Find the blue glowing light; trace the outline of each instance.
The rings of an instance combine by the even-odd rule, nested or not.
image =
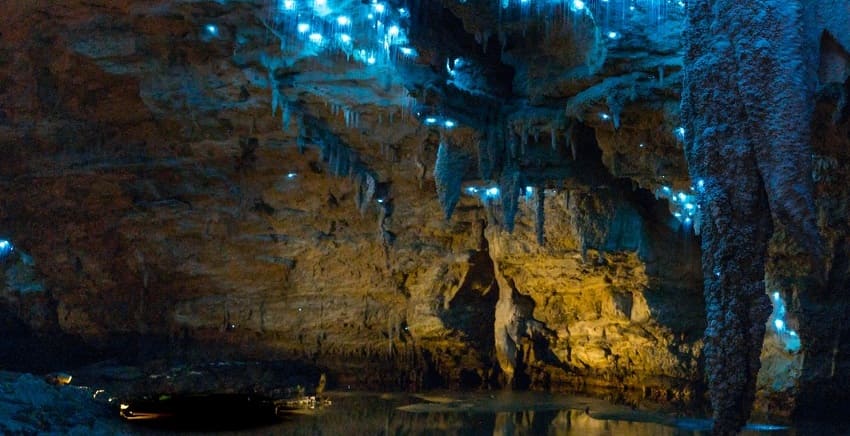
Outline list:
[[[321,34],[317,33],[313,33],[308,36],[310,41],[316,44],[321,44],[323,40],[323,36]]]
[[[466,188],[466,192],[470,194],[475,194],[479,191],[478,190],[476,187],[472,186]]]
[[[671,191],[670,187],[666,186],[663,186],[662,189],[662,191],[669,194]]]
[[[0,239],[0,259],[3,259],[14,251],[14,247],[12,245],[9,241],[4,239]]]
[[[677,127],[674,131],[676,135],[680,140],[684,140],[685,134],[685,128],[683,127]]]
[[[352,41],[352,37],[349,35],[345,33],[341,34],[339,36],[340,41],[347,44],[351,42]]]
[[[447,128],[453,128],[456,124],[454,121],[450,120],[446,120],[443,125]]]
[[[600,113],[600,118],[603,120],[609,120],[611,118],[610,115],[609,115],[605,113]]]
[[[314,2],[314,6],[317,7],[321,8],[322,7],[326,7],[327,3],[327,0],[315,0]]]
[[[680,201],[685,201],[686,197],[686,195],[685,194],[680,192],[677,196]]]
[[[694,209],[694,205],[690,203],[687,203],[683,205],[686,210],[692,210]]]
[[[774,328],[776,333],[785,345],[786,350],[790,352],[797,352],[801,347],[801,342],[796,331],[789,328],[788,324],[785,320],[786,312],[785,304],[779,292],[774,291],[771,295],[773,301],[774,307],[773,311],[770,317],[770,323]]]
[[[434,117],[428,117],[425,119],[425,123],[428,124],[432,124],[436,123],[437,119]]]
[[[212,36],[217,36],[219,32],[218,28],[216,25],[212,24],[207,24],[205,27],[206,32]]]
[[[376,203],[383,204],[385,200],[383,198],[379,198],[375,200],[378,202]]]
[[[337,19],[337,23],[341,26],[347,26],[351,24],[351,21],[349,17],[345,16],[339,16]]]
[[[406,47],[401,47],[400,50],[403,55],[407,56],[411,56],[415,54],[415,52],[412,48]]]
[[[618,32],[614,31],[611,31],[607,33],[607,37],[610,39],[616,39],[620,36]]]
[[[640,148],[644,148],[645,146],[645,144],[644,143],[640,143],[639,146]]]
[[[390,37],[396,37],[399,35],[400,31],[399,27],[395,25],[391,26],[390,26],[387,32]]]
[[[573,0],[572,3],[571,9],[575,11],[580,11],[584,9],[585,5],[584,1],[580,0]]]
[[[295,0],[285,0],[282,2],[284,10],[294,10],[296,6],[296,4]]]
[[[375,55],[370,55],[367,59],[367,63],[370,65],[374,65],[376,62],[376,58],[373,56]]]
[[[290,172],[286,174],[287,179],[293,179],[297,177],[297,173],[293,172]]]
[[[310,24],[306,23],[300,23],[297,25],[297,29],[299,33],[305,33],[310,30]]]
[[[385,7],[384,5],[380,3],[377,3],[372,6],[377,13],[382,14],[385,12]]]
[[[525,189],[527,195],[529,195],[533,194],[533,187],[529,186],[528,185]]]
[[[495,187],[490,187],[492,188],[488,188],[485,193],[489,197],[495,197],[499,195],[499,188]]]

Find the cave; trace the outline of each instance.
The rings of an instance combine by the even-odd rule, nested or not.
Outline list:
[[[603,419],[655,422],[628,414],[657,409],[694,418],[666,424],[721,435],[776,430],[822,433],[850,431],[850,31],[848,1],[613,0],[98,0],[53,2],[7,1],[0,29],[0,270],[0,432],[127,432],[114,409],[120,401],[152,395],[255,395],[274,400],[327,392],[476,393],[536,404],[532,393],[590,396],[580,407],[451,420],[452,428],[543,435],[559,424],[591,433]],[[387,408],[402,432],[425,431],[425,418],[397,414],[417,407]],[[626,410],[622,415],[590,412],[600,398]],[[328,419],[329,434],[345,429],[345,418]]]

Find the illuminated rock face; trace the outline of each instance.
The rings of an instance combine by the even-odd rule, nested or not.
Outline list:
[[[749,235],[751,227],[726,224],[715,204],[706,216],[702,194],[717,190],[718,176],[690,179],[683,149],[693,131],[680,119],[683,7],[671,7],[656,24],[646,1],[622,22],[604,22],[604,2],[536,3],[530,10],[513,1],[505,8],[489,0],[411,2],[404,12],[355,1],[295,2],[66,2],[55,8],[13,1],[3,19],[0,103],[0,237],[16,248],[3,254],[2,321],[40,331],[71,334],[98,346],[134,344],[129,353],[195,358],[298,358],[330,369],[336,384],[402,388],[504,386],[567,389],[634,389],[641,396],[668,401],[700,400],[705,322],[698,230],[712,229],[702,242],[717,245],[729,228],[768,245],[767,234]],[[846,53],[837,40],[820,68],[835,88],[819,97],[823,137],[815,146],[817,225],[826,233],[834,288],[841,289],[847,251],[846,198],[832,189],[846,183]],[[767,269],[770,291],[778,291],[785,301],[789,328],[799,332],[802,352],[833,324],[817,324],[802,302],[807,297],[782,284],[783,258],[797,254],[775,235],[769,258],[748,255],[768,248],[745,244],[735,259],[747,270],[722,280],[746,284],[764,325],[771,310],[757,271]],[[730,191],[739,184],[756,186],[758,177],[730,170],[753,162],[730,157],[730,167],[717,167]],[[767,224],[770,193],[749,198],[753,213],[736,219]],[[780,403],[797,394],[795,378],[777,399]],[[826,341],[813,353],[829,364]],[[710,112],[734,116],[725,105]],[[707,262],[730,263],[710,253]],[[752,350],[762,349],[755,331]],[[743,136],[752,123],[735,127]]]

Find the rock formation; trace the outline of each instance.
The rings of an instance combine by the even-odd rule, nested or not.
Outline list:
[[[95,1],[53,3],[10,1],[0,30],[0,238],[15,249],[1,250],[0,323],[45,350],[69,348],[135,358],[298,360],[327,370],[329,387],[500,387],[616,392],[621,398],[700,403],[707,378],[720,432],[733,431],[743,423],[758,389],[758,407],[784,416],[819,398],[842,398],[841,385],[832,382],[848,371],[843,316],[850,239],[847,218],[848,70],[846,4],[824,1],[818,12],[789,3],[755,14],[758,26],[736,19],[747,10],[730,2],[588,1],[447,0],[398,2],[320,1]],[[725,373],[732,363],[747,371]]]

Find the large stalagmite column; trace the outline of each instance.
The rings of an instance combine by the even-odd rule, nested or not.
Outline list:
[[[709,393],[714,413],[716,435],[735,434],[747,420],[752,406],[765,325],[772,308],[764,288],[764,270],[767,246],[775,223],[781,223],[789,236],[799,241],[801,250],[814,254],[818,251],[812,202],[810,126],[813,80],[807,57],[812,49],[805,37],[805,22],[801,0],[767,0],[742,2],[738,0],[691,0],[689,4],[689,24],[685,34],[686,48],[683,111],[688,145],[686,153],[692,178],[699,185],[704,225],[702,239],[707,322],[705,354]]]

